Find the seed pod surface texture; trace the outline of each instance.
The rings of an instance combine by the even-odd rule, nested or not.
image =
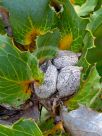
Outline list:
[[[46,98],[50,97],[50,96],[56,92],[56,87],[57,75],[58,73],[56,67],[51,64],[50,67],[49,65],[45,74],[44,82],[41,86],[37,87],[35,85],[35,92],[38,97],[43,99]]]
[[[77,64],[78,60],[78,54],[74,53],[71,51],[60,51],[59,50],[58,55],[53,61],[54,66],[55,65],[57,69],[59,69],[63,68],[67,66],[72,66]]]
[[[59,93],[59,97],[61,98],[72,95],[79,87],[80,85],[80,76],[81,72],[80,67],[76,66],[71,66],[63,68],[62,67],[61,71],[58,76],[57,83],[57,89]]]

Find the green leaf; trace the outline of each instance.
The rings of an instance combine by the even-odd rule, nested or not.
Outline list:
[[[35,51],[34,55],[39,59],[40,63],[44,62],[47,58],[47,60],[53,58],[55,55],[56,57],[57,50],[54,48],[49,46],[49,47],[44,48],[46,47],[39,48],[41,49]]]
[[[95,6],[96,7],[98,0],[86,0],[86,1],[82,6],[77,8],[77,10],[76,10],[78,15],[81,16],[85,16],[89,14],[90,12],[94,11]]]
[[[101,77],[102,75],[102,45],[98,45],[100,46],[97,46],[93,48],[89,49],[86,57],[87,61],[92,65],[95,63],[96,63],[96,67]],[[96,58],[96,56],[97,56],[97,57]]]
[[[74,0],[75,2],[74,3],[76,4],[81,5],[87,0]]]
[[[17,122],[12,126],[8,126],[0,125],[0,136],[43,136],[42,133],[35,122],[30,119],[28,120],[24,120],[22,119]]]
[[[95,10],[99,10],[97,9],[101,8],[102,4],[102,1],[98,0],[97,7],[96,5]]]
[[[39,60],[50,59],[55,56],[57,51],[60,39],[60,34],[59,30],[55,29],[54,31],[51,31],[47,33],[44,35],[38,37],[36,41],[37,48],[34,52],[35,55]]]
[[[87,29],[91,31],[92,31],[93,35],[95,32],[102,23],[102,7],[95,12],[93,14],[90,18],[90,22],[87,26]]]
[[[80,52],[82,48],[83,36],[84,38],[86,25],[88,22],[88,20],[87,19],[83,19],[79,17],[75,11],[73,6],[71,4],[69,0],[64,1],[66,2],[62,2],[63,6],[63,10],[60,14],[59,17],[58,26],[61,32],[62,36],[62,38],[63,42],[61,42],[62,46],[64,46],[68,48],[66,49],[71,48],[71,50],[76,52]],[[68,44],[70,41],[70,45]],[[68,39],[69,37],[69,41]],[[68,42],[65,42],[66,41]]]
[[[37,35],[41,35],[45,33],[49,30],[51,29],[54,24],[55,14],[52,10],[49,5],[50,0],[29,0],[29,3],[28,0],[9,0],[11,1],[6,0],[2,0],[0,4],[6,8],[7,8],[10,13],[10,22],[13,30],[13,34],[17,42],[24,45],[28,45],[32,43],[35,39]]]
[[[28,52],[23,52],[23,53],[17,49],[11,39],[9,38],[5,35],[4,36],[0,35],[0,103],[6,103],[14,106],[18,106],[21,104],[30,97],[31,93],[31,88],[29,88],[29,84],[35,80],[37,80],[40,82],[41,82],[43,78],[43,74],[40,70],[38,66],[38,62],[36,58],[31,54]]]
[[[87,53],[86,57],[88,62],[92,65],[95,63],[96,63],[96,67],[100,75],[102,76],[102,66],[101,68],[102,64],[102,35],[101,37],[102,33],[102,8],[100,8],[100,9],[93,13],[93,15],[91,17],[90,22],[87,26],[87,28],[90,32],[91,30],[94,36],[95,36],[94,40],[94,44],[96,44],[92,47],[94,48],[90,48]]]
[[[0,34],[5,34],[4,26],[2,20],[0,18]]]
[[[94,38],[92,34],[91,35],[90,31],[87,31],[86,35],[85,36],[83,41],[84,45],[82,52],[81,58],[80,59],[78,63],[78,65],[83,67],[83,73],[85,74],[87,70],[88,69],[90,64],[89,63],[86,58],[87,54],[89,48],[93,48],[94,46]]]
[[[58,29],[55,29],[52,31],[47,32],[45,35],[40,36],[36,39],[37,47],[38,48],[40,49],[41,47],[45,47],[49,46],[56,47],[54,48],[58,47],[60,39],[60,33]]]
[[[25,132],[29,134],[29,135],[36,136],[43,136],[41,132],[36,123],[32,120],[31,119],[27,120],[21,120],[23,119],[20,120],[13,125],[13,129],[19,131],[24,132],[25,134]]]
[[[95,65],[91,70],[89,75],[87,79],[81,83],[81,86],[77,93],[73,96],[73,98],[68,101],[68,106],[71,110],[77,108],[78,106],[78,104],[83,104],[89,107],[93,107],[91,106],[94,105],[94,108],[98,108],[96,104],[95,106],[94,104],[97,100],[97,99],[102,92],[100,82],[100,77],[95,67]],[[100,101],[99,102],[100,104]]]

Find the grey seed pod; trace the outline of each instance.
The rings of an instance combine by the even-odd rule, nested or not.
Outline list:
[[[70,67],[66,67],[62,69],[61,70],[61,71],[58,76],[57,85],[57,89],[59,93],[59,97],[61,98],[72,95],[75,91],[76,93],[77,88],[78,89],[80,85],[80,79],[81,69],[83,69],[77,66],[68,66]]]
[[[58,57],[67,56],[75,56],[80,57],[81,55],[81,53],[77,53],[67,50],[59,50],[57,55]]]
[[[68,51],[64,50],[66,51],[60,51],[58,52],[58,56],[53,60],[53,64],[55,65],[57,69],[59,69],[63,68],[67,66],[71,66],[76,65],[78,61],[78,57],[80,56],[80,53],[73,53],[72,51]]]
[[[57,77],[58,73],[56,67],[51,64],[52,65],[49,65],[47,70],[45,74],[44,82],[41,86],[37,87],[35,85],[35,92],[38,97],[43,99],[46,98],[50,97],[50,96],[56,92],[56,85]]]

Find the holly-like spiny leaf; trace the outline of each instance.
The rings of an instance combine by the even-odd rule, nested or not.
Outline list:
[[[29,88],[29,84],[35,80],[41,82],[43,78],[43,74],[40,70],[38,66],[38,62],[35,56],[34,56],[28,52],[23,52],[23,53],[17,49],[10,38],[8,38],[5,34],[4,36],[0,35],[0,103],[7,103],[14,106],[18,106],[21,104],[30,97],[32,91],[30,87]]]
[[[94,38],[90,31],[87,31],[87,32],[83,40],[84,48],[83,46],[81,58],[79,60],[78,65],[83,67],[83,71],[82,75],[84,76],[86,73],[90,65],[86,58],[87,54],[89,48],[93,48],[94,46]]]
[[[9,0],[11,1],[6,0],[2,0],[0,3],[0,5],[6,7],[10,14],[10,16],[9,18],[11,26],[13,30],[13,34],[15,38],[16,41],[21,44],[25,45],[29,45],[33,43],[33,45],[35,41],[34,41],[37,35],[41,35],[45,33],[46,33],[46,31],[50,30],[54,24],[55,13],[52,11],[49,5],[50,0],[29,0],[29,3],[28,0]]]
[[[102,37],[101,39],[102,31],[102,8],[98,9],[100,10],[95,11],[91,17],[90,22],[87,26],[87,28],[90,32],[91,30],[94,36],[95,36],[94,40],[94,44],[96,44],[92,47],[94,48],[89,48],[89,49],[86,56],[87,61],[92,65],[95,63],[96,63],[96,67],[100,75],[102,76],[102,66],[101,68],[102,64]]]
[[[76,52],[80,52],[82,50],[82,46],[83,38],[85,34],[85,29],[86,25],[88,22],[88,20],[87,19],[83,19],[79,17],[75,11],[73,6],[72,5],[69,0],[60,0],[62,5],[63,5],[63,11],[61,12],[60,13],[58,17],[59,18],[57,22],[57,26],[58,26],[61,32],[62,37],[61,38],[61,42],[59,48],[64,49],[70,49]]]
[[[91,31],[92,31],[93,35],[94,35],[95,32],[102,23],[102,6],[101,8],[94,12],[92,16],[90,18],[90,22],[87,26],[87,29]]]
[[[101,77],[102,75],[102,45],[97,45],[97,46],[88,50],[87,57],[86,58],[88,62],[92,65],[95,63],[96,63],[96,67]]]
[[[82,7],[78,6],[77,5],[76,11],[79,16],[85,16],[89,15],[92,11],[94,11],[95,8],[97,4],[98,0],[86,0],[86,2],[82,5],[80,6]]]

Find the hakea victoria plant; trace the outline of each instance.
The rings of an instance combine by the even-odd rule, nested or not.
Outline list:
[[[23,136],[39,136],[60,135],[64,136],[68,135],[77,136],[89,136],[93,135],[97,136],[102,135],[102,113],[100,113],[102,110],[102,69],[102,41],[101,37],[102,31],[102,2],[99,0],[49,0],[0,0],[0,136],[14,136],[18,135]],[[96,110],[96,112],[92,110]]]

